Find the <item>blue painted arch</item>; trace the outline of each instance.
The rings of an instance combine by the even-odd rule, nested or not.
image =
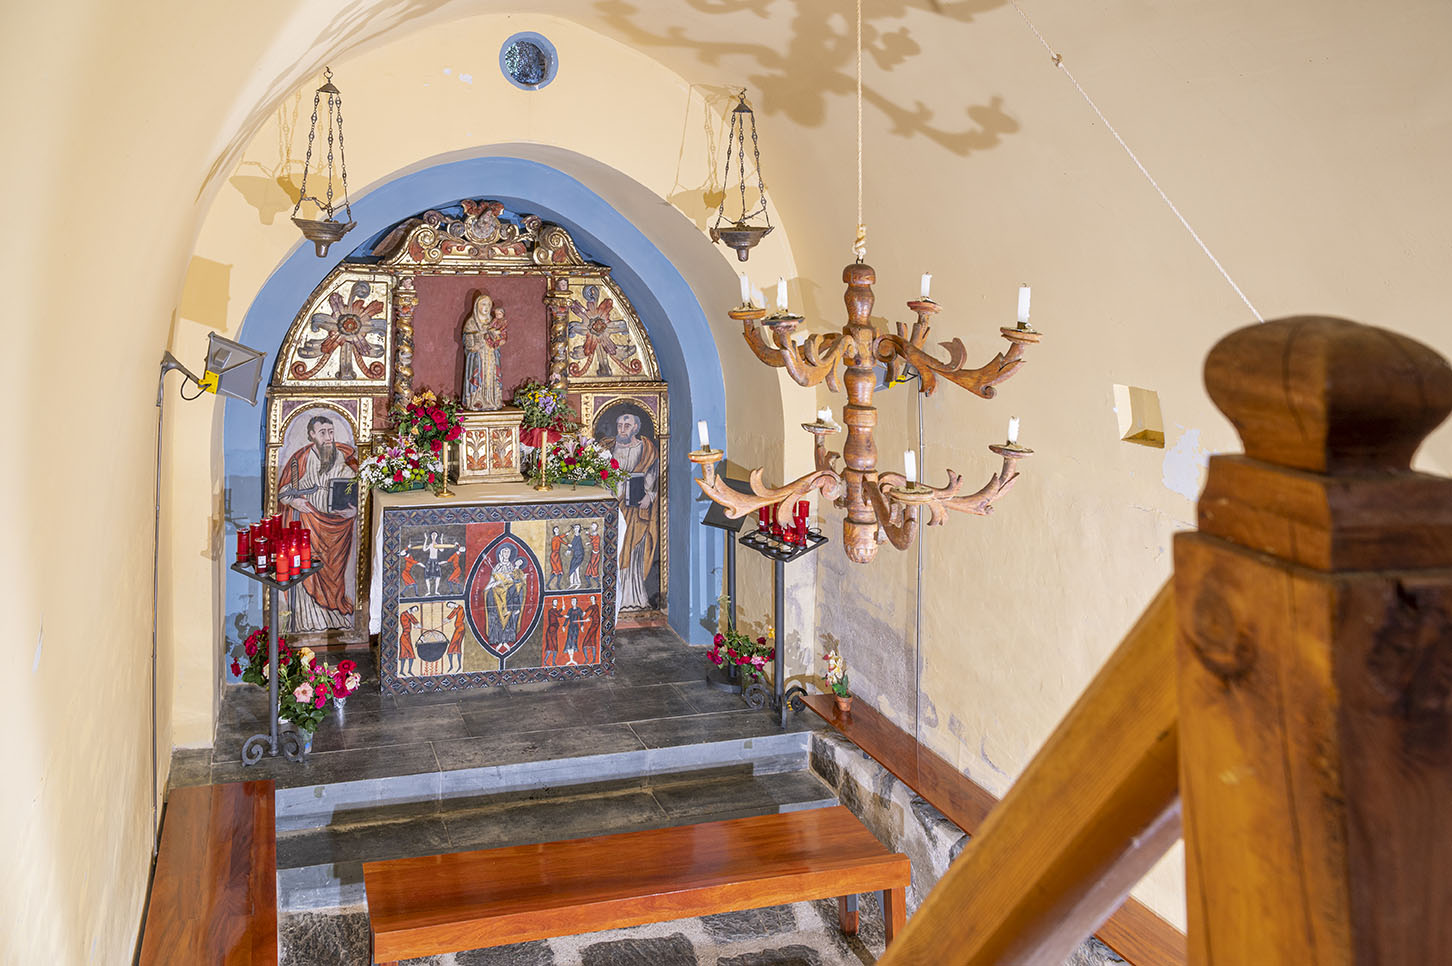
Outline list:
[[[703,643],[709,611],[718,595],[716,572],[722,549],[718,531],[700,526],[705,509],[692,482],[693,468],[687,458],[697,420],[705,420],[711,432],[725,439],[725,390],[719,356],[704,310],[678,267],[624,215],[582,181],[549,165],[519,157],[491,156],[454,160],[412,169],[379,183],[353,202],[354,239],[368,239],[408,216],[470,198],[496,199],[515,212],[536,214],[569,230],[584,258],[612,266],[612,277],[635,307],[654,348],[663,378],[668,382],[672,432],[668,466],[670,576],[666,602],[671,625],[685,640]],[[301,243],[268,278],[245,314],[238,340],[267,352],[267,372],[271,372],[281,343],[299,308],[322,280],[346,255],[340,246],[328,258],[317,258],[310,244]],[[265,407],[228,401],[223,414],[224,473],[236,516],[258,517],[262,500],[261,471],[265,440]],[[226,585],[227,637],[230,650],[262,618],[255,583],[229,571]]]

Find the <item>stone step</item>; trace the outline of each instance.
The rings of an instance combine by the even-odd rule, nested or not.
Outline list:
[[[602,728],[563,729],[491,740],[475,737],[461,742],[436,742],[429,748],[432,768],[415,769],[405,755],[393,755],[404,747],[368,749],[367,770],[342,770],[323,782],[279,785],[276,794],[277,827],[280,833],[332,825],[338,817],[361,809],[421,805],[482,796],[542,791],[613,782],[642,785],[660,776],[739,766],[756,775],[806,768],[811,735],[804,721],[793,723],[793,730],[780,731],[765,713],[742,711],[630,722],[612,727],[622,733],[608,742]],[[278,761],[263,763],[299,771],[309,767]]]
[[[793,770],[757,769],[755,762],[553,788],[516,789],[485,795],[461,796],[336,810],[327,824],[278,831],[279,908],[285,911],[336,909],[363,905],[362,862],[590,836],[732,818],[834,804],[837,798],[815,774],[800,765]]]

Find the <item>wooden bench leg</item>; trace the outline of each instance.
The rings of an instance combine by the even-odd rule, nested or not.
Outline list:
[[[854,894],[838,897],[839,920],[841,931],[847,935],[857,935],[859,926],[858,895]]]
[[[905,907],[905,888],[888,889],[883,891],[885,929],[886,935],[886,941],[889,945],[896,935],[901,932],[905,925],[906,912]]]

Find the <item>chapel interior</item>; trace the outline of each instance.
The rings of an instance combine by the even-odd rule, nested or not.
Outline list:
[[[2,16],[11,315],[1,365],[17,409],[0,496],[11,549],[0,563],[8,661],[0,963],[691,965],[1380,963],[1447,962],[1452,843],[1437,819],[1452,803],[1452,355],[1444,289],[1452,243],[1452,80],[1445,68],[1452,7],[1429,0],[1159,3],[1130,0],[258,0],[250,3],[7,3]],[[429,391],[462,401],[446,480],[371,487],[359,468],[400,441],[397,414]],[[543,439],[510,395],[527,382],[553,390],[621,479],[532,486]],[[291,658],[347,664],[312,732],[269,703],[268,626]],[[315,571],[269,582],[237,548],[271,517],[310,528]],[[253,351],[256,395],[205,391],[219,339]],[[762,202],[772,230],[736,252],[721,232]],[[731,674],[717,639],[733,624],[764,658]],[[336,189],[342,236],[315,245],[294,219],[320,218]]]

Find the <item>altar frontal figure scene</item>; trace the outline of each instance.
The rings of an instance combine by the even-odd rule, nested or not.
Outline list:
[[[383,516],[385,610],[380,642],[380,676],[385,689],[405,693],[609,673],[614,620],[614,552],[618,519],[613,501],[599,500],[530,507],[388,508]],[[468,523],[434,522],[462,516]]]

